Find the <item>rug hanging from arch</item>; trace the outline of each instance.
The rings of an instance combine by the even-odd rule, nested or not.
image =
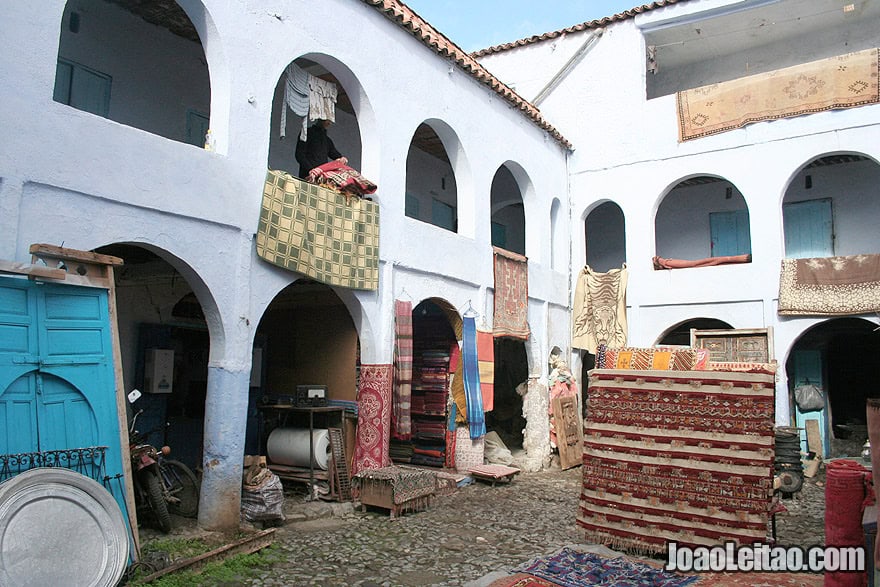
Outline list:
[[[396,439],[407,440],[412,437],[411,404],[413,369],[413,346],[412,305],[411,301],[395,300],[395,331],[393,395],[392,417],[393,434]]]
[[[393,366],[389,364],[363,364],[360,368],[360,375],[358,395],[358,420],[354,463],[352,474],[368,469],[377,469],[391,465],[389,453],[390,443],[390,419]]]
[[[766,541],[773,478],[774,442],[775,375],[768,373],[705,371],[613,370],[594,369],[589,374],[583,457],[583,485],[577,520],[588,542],[639,554],[664,553],[668,540],[695,547],[718,545],[731,541],[743,544]]]
[[[494,297],[493,336],[498,337],[505,336],[525,340],[529,339],[530,331],[528,321],[528,265],[526,257],[493,246],[494,258]]]
[[[629,274],[625,263],[621,268],[602,273],[596,272],[587,265],[580,272],[576,285],[573,303],[572,324],[572,346],[596,354],[599,345],[603,344],[610,348],[619,348],[627,345],[626,291]]]

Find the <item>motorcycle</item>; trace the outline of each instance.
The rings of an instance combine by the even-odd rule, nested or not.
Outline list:
[[[149,509],[153,514],[161,531],[165,533],[170,532],[172,525],[171,516],[168,508],[159,468],[160,451],[150,444],[143,441],[144,437],[136,430],[135,426],[138,416],[144,413],[142,409],[136,412],[132,419],[129,432],[130,455],[134,482],[134,492],[137,509],[142,510]],[[162,448],[163,453],[166,447]]]
[[[129,435],[130,453],[136,505],[139,511],[150,511],[154,516],[161,531],[167,534],[172,528],[172,514],[188,517],[196,517],[198,510],[200,485],[196,476],[184,463],[166,458],[170,453],[170,447],[164,445],[160,450],[144,441],[149,433],[141,435],[135,427],[138,416],[143,413],[142,408],[134,414],[130,426]]]

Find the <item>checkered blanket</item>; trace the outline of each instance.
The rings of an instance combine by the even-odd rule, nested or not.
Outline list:
[[[359,198],[348,198],[343,194],[308,183],[281,171],[268,170],[265,185],[256,242],[257,254],[266,261],[289,270],[299,272],[326,284],[364,290],[376,290],[378,286],[379,210],[377,203]]]

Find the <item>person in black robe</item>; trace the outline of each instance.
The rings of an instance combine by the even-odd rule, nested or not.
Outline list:
[[[296,160],[300,165],[299,176],[304,179],[308,178],[309,171],[331,160],[335,159],[347,165],[347,159],[336,148],[333,142],[326,133],[332,122],[328,120],[317,120],[308,130],[306,141],[298,140],[295,153]]]

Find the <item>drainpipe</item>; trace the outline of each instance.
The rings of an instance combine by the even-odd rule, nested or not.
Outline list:
[[[604,28],[598,28],[591,32],[591,33],[580,47],[565,64],[544,87],[530,102],[537,107],[556,87],[568,74],[571,70],[587,53],[595,43],[604,33]]]

